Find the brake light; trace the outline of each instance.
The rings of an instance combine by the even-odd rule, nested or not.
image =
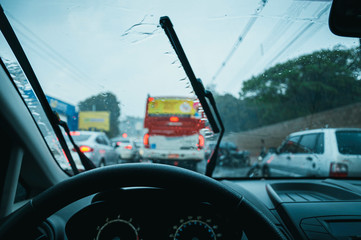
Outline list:
[[[197,143],[198,149],[202,149],[204,147],[205,141],[204,136],[203,135],[199,135],[198,140],[198,145]]]
[[[123,148],[131,150],[132,148],[132,146],[130,145],[128,145]]]
[[[171,116],[173,117],[170,117],[170,122],[178,122],[179,120],[179,118],[175,116]]]
[[[92,148],[88,146],[81,146],[79,147],[80,151],[84,153],[85,152],[93,152],[93,148]]]
[[[330,166],[330,174],[329,172],[330,177],[347,177],[348,173],[348,166],[346,164],[342,163],[338,163],[333,162]]]
[[[79,136],[80,134],[80,132],[75,131],[71,131],[70,134],[72,136]]]
[[[153,102],[154,100],[154,98],[153,97],[149,97],[148,100],[148,102]]]
[[[143,139],[143,143],[145,148],[149,148],[149,134],[148,133],[144,135]]]

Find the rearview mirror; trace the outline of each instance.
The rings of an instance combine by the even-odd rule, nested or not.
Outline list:
[[[355,37],[360,38],[361,36],[361,0],[333,0],[329,18],[329,27],[332,33],[341,36],[351,37]]]

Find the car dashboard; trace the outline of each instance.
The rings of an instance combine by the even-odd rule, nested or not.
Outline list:
[[[191,194],[187,196],[180,196],[175,189],[171,191],[158,188],[142,187],[118,189],[96,194],[77,201],[59,211],[47,219],[46,223],[51,230],[46,239],[189,239],[191,235],[197,239],[253,239],[251,231],[257,231],[257,226],[253,226],[253,229],[247,229],[243,223],[247,221],[247,215],[224,212],[204,199],[194,198]],[[287,239],[361,239],[361,180],[304,179],[276,179],[268,180],[262,179],[260,180],[221,180],[222,183],[249,201],[263,214],[274,223]]]

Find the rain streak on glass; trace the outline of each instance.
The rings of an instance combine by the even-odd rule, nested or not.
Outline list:
[[[127,29],[120,35],[122,36],[120,37],[129,39],[130,43],[134,44],[135,43],[139,43],[145,40],[153,37],[158,34],[161,34],[161,30],[160,25],[155,23],[158,20],[152,15],[145,15],[141,21],[131,26]]]

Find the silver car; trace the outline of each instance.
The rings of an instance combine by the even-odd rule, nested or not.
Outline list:
[[[312,176],[347,177],[358,176],[361,171],[361,128],[326,128],[324,129],[319,129],[303,131],[290,134],[278,149],[276,153],[268,155],[263,162],[263,175],[267,176],[293,176],[297,177]]]
[[[119,163],[118,162],[118,156],[115,150],[112,146],[108,138],[105,133],[101,132],[85,131],[74,131],[70,133],[75,142],[79,147],[81,151],[98,167],[115,164]],[[84,170],[78,155],[74,148],[71,146],[72,151],[71,150],[72,156],[79,170]],[[68,145],[70,146],[72,145],[68,141]]]
[[[115,148],[115,151],[117,152],[118,158],[121,160],[119,161],[134,162],[138,162],[139,160],[139,155],[138,150],[136,146],[134,141],[130,139],[120,138],[113,138],[112,140],[111,138],[112,144]]]

